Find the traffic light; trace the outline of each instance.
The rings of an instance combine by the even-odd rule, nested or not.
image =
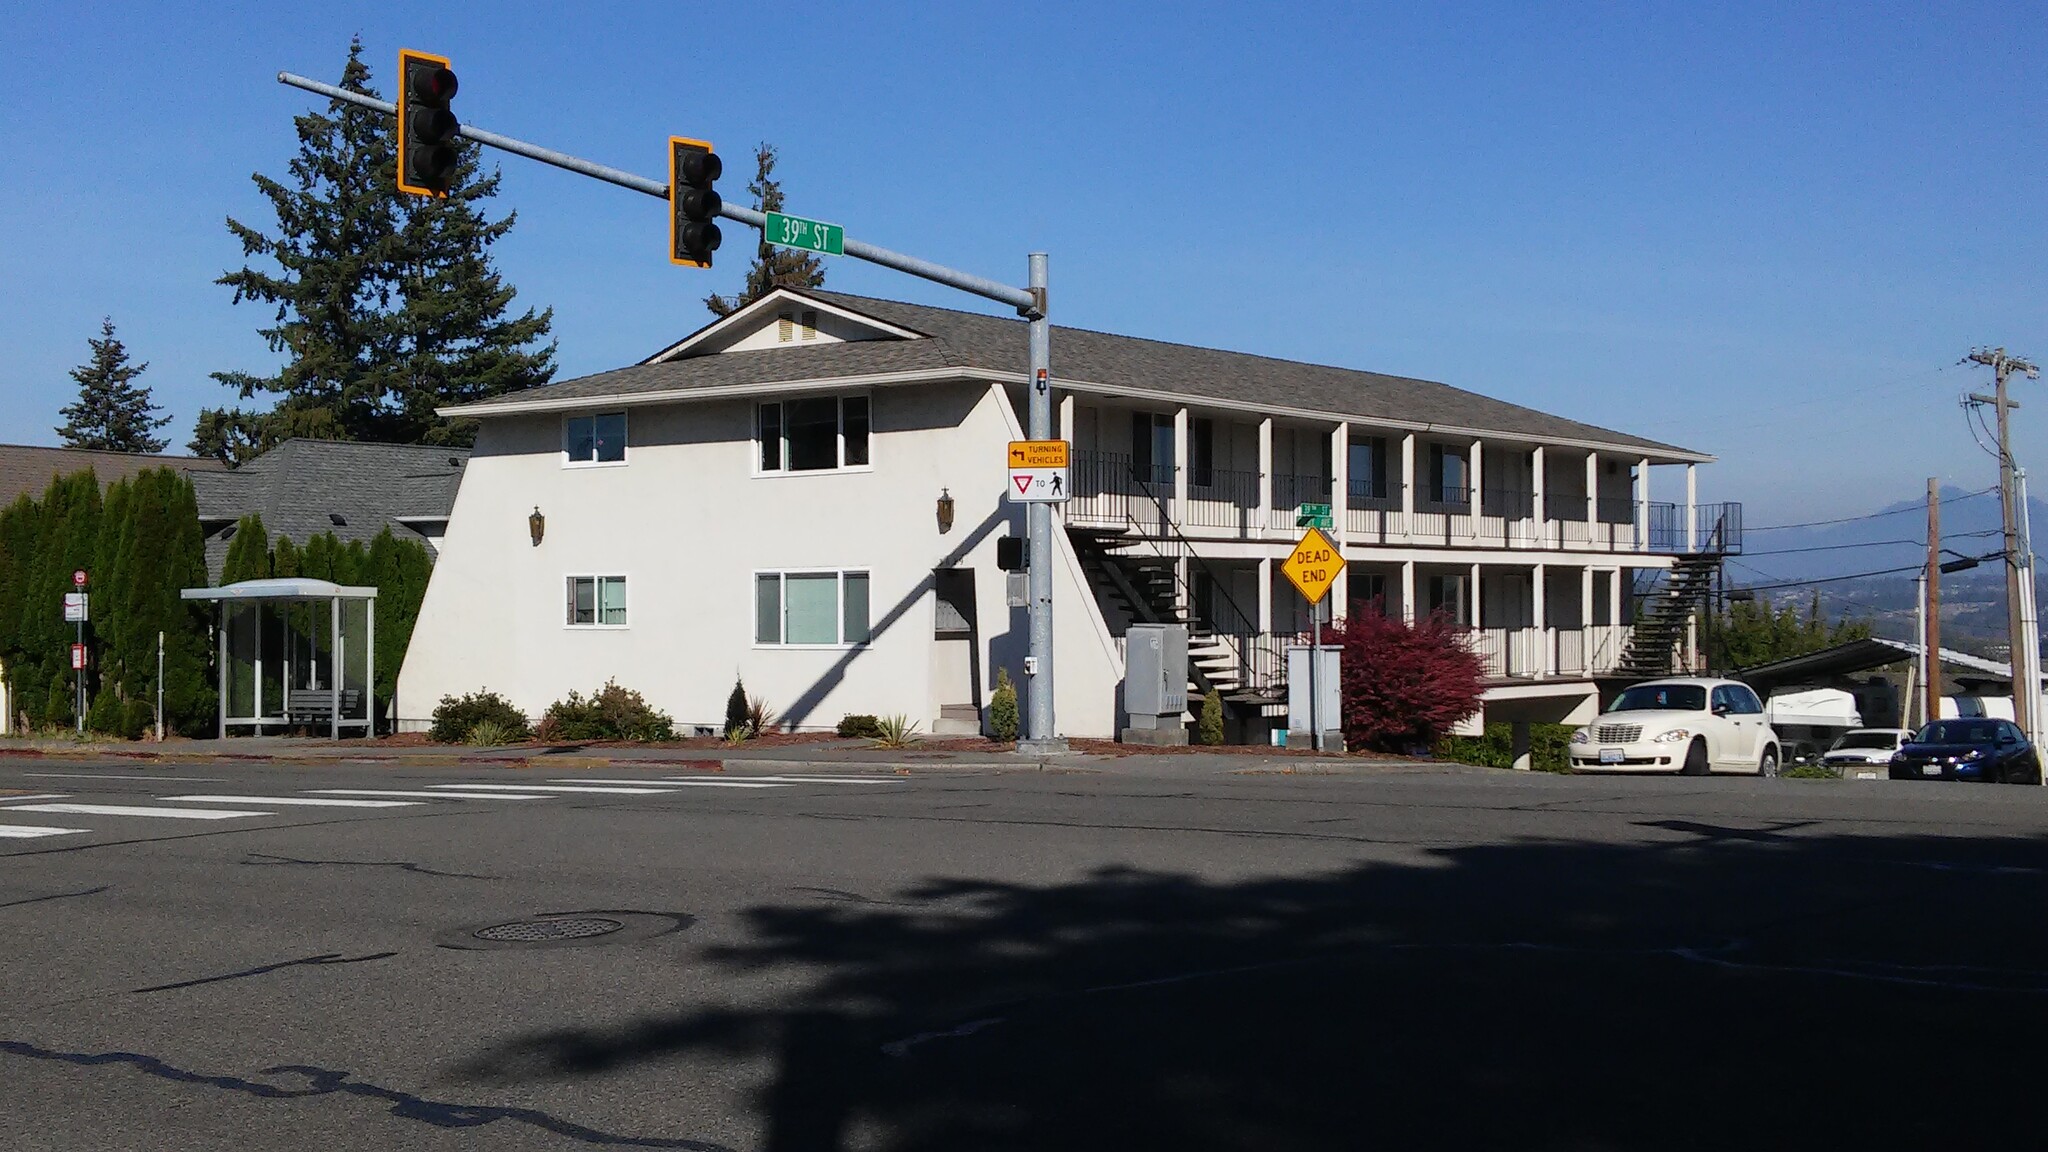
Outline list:
[[[447,58],[409,50],[401,50],[399,60],[398,128],[397,139],[399,189],[404,192],[432,196],[446,196],[460,162],[457,142],[460,125],[449,105],[459,85]]]
[[[720,246],[721,234],[715,222],[723,204],[713,185],[722,173],[722,163],[709,142],[671,136],[670,196],[671,206],[671,258],[674,263],[703,268],[712,267],[712,254]]]

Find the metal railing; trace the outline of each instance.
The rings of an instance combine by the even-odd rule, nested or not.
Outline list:
[[[1687,521],[1685,505],[1654,501],[1648,507],[1648,549],[1654,552],[1681,553],[1740,553],[1742,549],[1742,505],[1734,502],[1695,505],[1691,510],[1693,519]]]

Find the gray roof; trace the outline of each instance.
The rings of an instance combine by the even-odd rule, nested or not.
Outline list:
[[[292,439],[229,471],[193,474],[201,519],[210,531],[207,545],[209,570],[217,574],[228,544],[220,528],[252,513],[260,516],[270,537],[286,536],[299,543],[329,531],[343,542],[372,540],[387,524],[401,539],[413,531],[401,519],[444,520],[450,516],[469,448]]]
[[[1581,441],[1706,460],[1703,453],[1571,420],[1436,382],[1066,327],[1053,327],[1053,378],[1084,390],[1091,385],[1266,408],[1549,440]],[[776,348],[770,351],[690,356],[641,364],[523,391],[461,410],[467,415],[486,415],[494,405],[521,406],[538,401],[601,399],[846,377],[951,369],[970,374],[1022,375],[1027,359],[1027,325],[1020,319],[815,290],[788,290],[790,295],[807,297],[923,334],[927,339],[865,341]]]
[[[224,467],[219,460],[198,457],[138,454],[70,448],[17,445],[0,445],[0,505],[10,503],[23,494],[40,498],[53,478],[88,469],[93,470],[102,488],[147,469],[167,467],[188,473],[216,471]]]

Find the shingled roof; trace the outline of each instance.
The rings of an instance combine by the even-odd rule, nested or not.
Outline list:
[[[194,475],[201,520],[207,529],[209,570],[217,573],[227,547],[227,528],[249,513],[260,515],[267,533],[300,542],[329,531],[341,540],[369,542],[387,525],[402,538],[415,530],[403,521],[444,521],[449,517],[469,451],[465,448],[290,439],[232,470]]]
[[[1709,461],[1704,453],[1571,420],[1441,383],[1055,325],[1052,364],[1055,383],[1078,390],[1213,402],[1227,406],[1494,436],[1634,449],[1668,459]],[[906,374],[1022,380],[1027,357],[1027,325],[1020,319],[816,290],[782,290],[787,297],[813,300],[922,334],[923,339],[884,339],[808,345],[738,353],[692,355],[687,340],[645,363],[520,392],[448,412],[471,417],[588,400],[688,398],[688,393],[848,378],[876,378]]]
[[[0,505],[10,503],[23,494],[40,497],[54,477],[92,469],[103,488],[146,469],[168,467],[189,473],[217,471],[224,467],[220,461],[209,458],[139,454],[69,448],[17,445],[0,445]]]

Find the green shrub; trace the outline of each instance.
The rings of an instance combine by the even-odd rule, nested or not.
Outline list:
[[[524,738],[524,733],[516,731],[499,721],[491,719],[484,719],[471,726],[465,735],[462,742],[467,745],[477,747],[496,747],[516,742]]]
[[[730,738],[737,732],[746,734],[748,727],[750,702],[741,679],[736,677],[735,684],[728,698],[723,733]]]
[[[776,718],[763,697],[749,697],[746,726],[749,738],[756,737],[770,730],[774,726]]]
[[[124,738],[135,740],[153,736],[156,722],[153,702],[140,699],[128,699],[123,705],[120,733]]]
[[[488,690],[480,690],[463,696],[444,696],[434,711],[430,736],[435,741],[449,743],[466,743],[472,730],[480,724],[491,723],[510,736],[504,742],[525,739],[530,731],[527,716],[502,695]]]
[[[1213,689],[1202,698],[1198,716],[1197,739],[1200,744],[1210,746],[1221,745],[1224,741],[1224,711],[1220,690]]]
[[[1469,764],[1500,768],[1512,768],[1514,759],[1511,724],[1487,724],[1482,737],[1444,737],[1437,742],[1433,754],[1443,759]],[[1575,727],[1561,724],[1532,724],[1532,768],[1537,771],[1569,773],[1569,741]]]
[[[1013,742],[1018,738],[1020,725],[1018,694],[1006,668],[999,668],[995,687],[989,706],[989,725],[991,738],[998,741]]]
[[[112,690],[103,689],[92,702],[87,713],[87,728],[90,732],[120,736],[122,703]]]
[[[899,714],[880,719],[880,733],[875,739],[876,746],[884,748],[895,749],[907,747],[914,742],[919,724],[903,715]]]
[[[541,739],[551,741],[593,741],[597,740],[662,741],[674,739],[673,718],[649,706],[640,693],[619,686],[609,679],[604,686],[588,698],[573,690],[564,699],[551,704],[544,714],[538,732]]]
[[[1834,769],[1819,763],[1806,763],[1785,768],[1781,773],[1785,778],[1800,779],[1820,779],[1831,780],[1840,779],[1841,775]]]
[[[852,738],[872,739],[881,736],[881,726],[878,717],[868,714],[847,714],[839,723],[835,732],[841,737]]]

